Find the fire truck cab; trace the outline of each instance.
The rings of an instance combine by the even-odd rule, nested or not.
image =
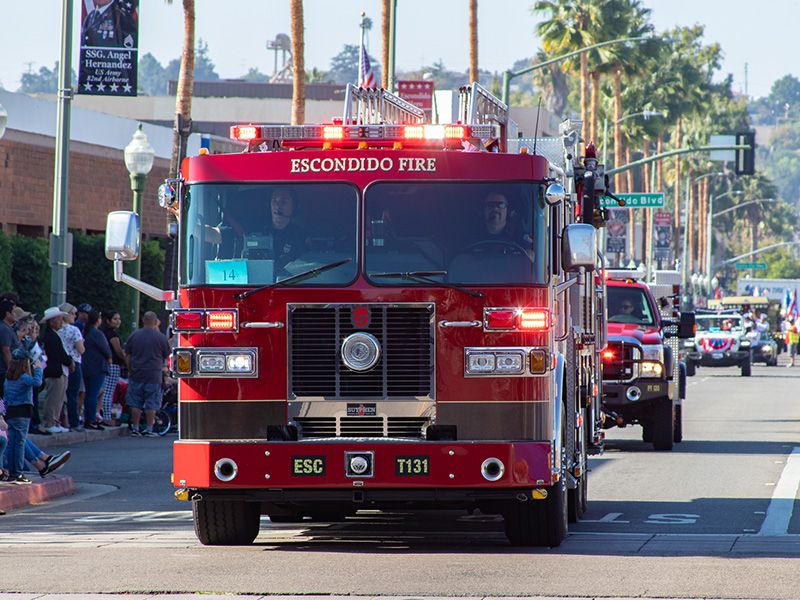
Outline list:
[[[605,330],[604,312],[593,272],[599,264],[592,207],[581,194],[587,172],[579,152],[580,123],[566,121],[560,137],[522,145],[511,132],[507,106],[476,84],[462,89],[460,122],[444,125],[424,123],[424,112],[385,91],[348,87],[343,118],[327,124],[291,126],[251,125],[232,127],[232,136],[248,144],[243,154],[198,155],[184,160],[180,177],[161,186],[161,203],[179,214],[179,290],[160,291],[122,273],[122,261],[137,255],[138,218],[131,212],[109,214],[106,254],[115,261],[117,278],[169,303],[178,340],[171,363],[179,382],[179,438],[174,444],[174,482],[178,499],[191,500],[196,533],[202,544],[249,544],[257,537],[262,513],[273,521],[340,520],[362,508],[464,508],[502,515],[511,544],[557,546],[586,507],[587,454],[599,448],[600,349]]]
[[[652,443],[656,450],[671,450],[674,443],[682,441],[682,400],[685,394],[685,367],[681,367],[678,345],[671,340],[694,337],[694,313],[679,312],[680,290],[679,285],[657,284],[650,286],[643,281],[643,272],[632,270],[608,270],[606,274],[608,310],[608,345],[602,352],[604,389],[603,404],[604,426],[608,428],[639,424],[643,429],[643,441]],[[650,288],[670,288],[671,294],[662,296],[657,301]]]

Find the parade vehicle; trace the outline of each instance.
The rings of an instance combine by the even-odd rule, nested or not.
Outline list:
[[[623,427],[639,423],[643,429],[643,440],[652,443],[655,449],[665,451],[672,450],[674,443],[682,441],[682,400],[685,395],[685,377],[681,377],[677,344],[670,340],[692,337],[694,333],[694,315],[690,312],[679,312],[676,307],[680,297],[680,287],[667,284],[654,285],[653,288],[665,287],[672,292],[669,296],[660,296],[658,303],[650,288],[642,279],[644,273],[637,271],[613,271],[607,271],[608,343],[602,353],[603,375],[603,407],[605,427]],[[662,307],[669,316],[662,315]]]
[[[746,334],[743,316],[734,310],[698,311],[696,323],[697,327],[697,333],[693,341],[687,339],[687,352],[686,356],[687,372],[690,376],[694,375],[696,367],[717,367],[736,366],[740,368],[742,376],[750,376],[752,363],[751,341]]]
[[[763,363],[767,366],[777,366],[778,362],[778,345],[771,333],[766,332],[758,332],[751,337],[750,348],[751,346],[751,363]]]
[[[257,535],[262,513],[273,521],[340,520],[360,509],[461,508],[503,515],[508,539],[515,545],[557,546],[586,507],[588,454],[601,449],[599,349],[604,345],[603,284],[597,282],[596,222],[602,217],[595,195],[604,187],[592,150],[580,156],[580,122],[565,121],[558,137],[520,144],[506,106],[477,84],[461,89],[460,119],[454,124],[429,124],[420,109],[385,91],[347,87],[343,117],[323,125],[244,125],[232,127],[232,137],[248,144],[245,153],[193,156],[183,162],[180,179],[169,180],[160,190],[160,203],[179,214],[179,292],[159,290],[122,273],[122,261],[137,256],[138,216],[126,211],[109,214],[105,254],[114,261],[116,278],[168,303],[178,343],[170,362],[179,381],[179,438],[174,444],[173,481],[178,499],[191,500],[196,534],[204,545],[250,544]]]

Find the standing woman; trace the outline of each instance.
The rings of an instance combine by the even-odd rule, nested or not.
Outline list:
[[[98,397],[103,387],[109,370],[112,352],[105,335],[97,329],[100,322],[100,315],[98,311],[92,310],[88,315],[88,319],[85,325],[83,334],[84,338],[85,351],[82,357],[82,369],[86,392],[84,402],[84,424],[87,429],[102,430],[103,426],[96,422]]]
[[[103,311],[102,317],[103,319],[102,330],[105,335],[111,349],[112,359],[109,372],[105,380],[102,405],[103,415],[103,424],[110,425],[114,424],[111,413],[115,390],[121,374],[121,369],[126,366],[126,355],[121,343],[121,339],[118,331],[121,324],[120,314],[115,310]]]
[[[74,324],[77,314],[77,310],[75,306],[69,303],[63,303],[58,307],[66,314],[63,318],[64,324],[58,332],[65,349],[75,363],[75,370],[68,375],[68,381],[66,393],[68,422],[71,429],[80,429],[78,406],[78,396],[82,380],[82,355],[85,351],[84,340],[80,330]]]
[[[41,321],[44,331],[42,338],[44,350],[47,357],[47,363],[43,372],[44,376],[46,395],[44,410],[44,425],[47,431],[51,433],[69,432],[68,428],[59,425],[59,421],[66,398],[66,392],[68,381],[68,375],[75,370],[75,363],[67,353],[58,332],[62,327],[64,313],[57,307],[50,307],[45,312]]]

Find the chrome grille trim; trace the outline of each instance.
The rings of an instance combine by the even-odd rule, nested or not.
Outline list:
[[[383,400],[431,400],[435,398],[435,308],[433,303],[343,303],[339,304],[288,304],[287,313],[288,399],[349,400],[363,402],[379,402]],[[369,333],[379,339],[383,355],[372,370],[361,373],[348,370],[342,363],[340,355],[341,342],[346,336],[359,331]],[[369,327],[355,328],[352,323],[352,310],[357,307],[367,307],[370,311]]]
[[[329,417],[294,417],[294,424],[298,427],[300,439],[327,439],[334,438],[345,439],[383,438],[402,439],[424,439],[426,427],[431,424],[431,419],[427,417],[410,417],[378,416],[373,417],[331,416]]]

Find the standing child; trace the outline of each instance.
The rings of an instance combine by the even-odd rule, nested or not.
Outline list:
[[[28,484],[32,482],[24,476],[25,444],[33,411],[33,390],[42,384],[42,364],[37,360],[32,364],[29,351],[22,347],[17,347],[12,352],[12,359],[7,370],[4,388],[4,398],[6,405],[6,417],[8,425],[8,433],[9,443],[8,448],[9,460],[10,482],[18,484]]]

